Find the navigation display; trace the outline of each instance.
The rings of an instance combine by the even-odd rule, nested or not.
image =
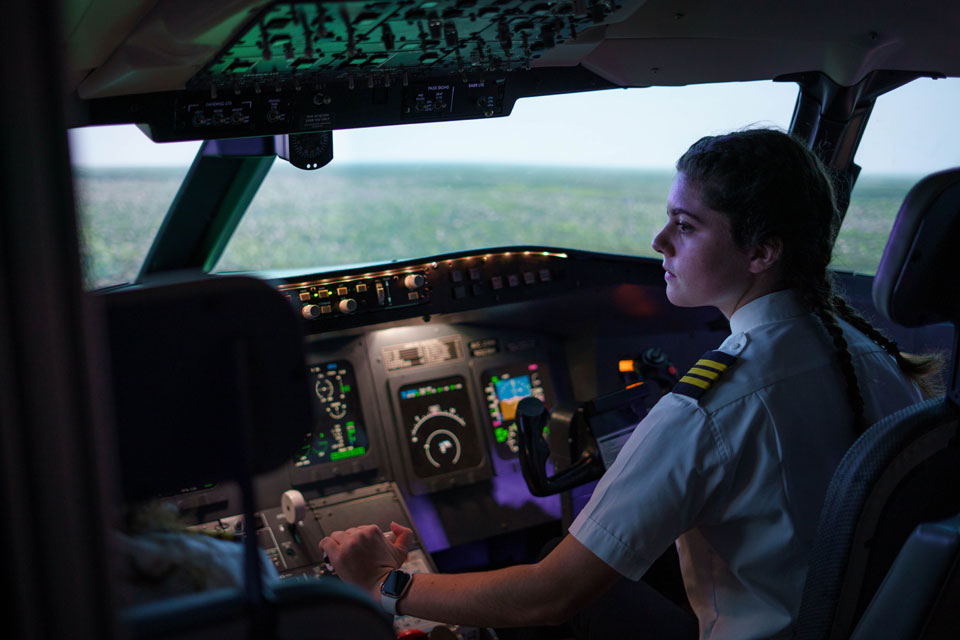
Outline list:
[[[310,371],[316,407],[317,422],[295,459],[294,466],[298,468],[364,456],[369,451],[369,440],[361,412],[353,369],[348,361],[334,361],[311,366]]]
[[[456,375],[403,386],[399,390],[399,404],[414,473],[422,479],[476,466],[484,460],[474,422],[472,409],[464,377]]]
[[[524,398],[531,396],[538,398],[549,408],[552,404],[552,396],[546,383],[546,375],[539,362],[521,362],[485,371],[482,378],[485,396],[497,453],[503,458],[516,457],[519,449],[515,419],[517,403]]]

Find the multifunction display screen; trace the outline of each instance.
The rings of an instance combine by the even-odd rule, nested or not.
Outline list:
[[[458,375],[403,386],[399,390],[399,404],[414,474],[423,479],[477,466],[484,460],[474,421],[465,379]]]
[[[519,449],[515,419],[517,404],[524,398],[532,396],[540,400],[549,408],[552,404],[552,398],[546,380],[546,375],[539,363],[523,362],[484,371],[482,379],[487,407],[497,452],[503,458],[515,457]]]
[[[310,371],[316,409],[317,421],[293,463],[297,468],[363,456],[369,451],[369,440],[361,412],[354,373],[351,365],[345,361],[335,361],[311,366]]]

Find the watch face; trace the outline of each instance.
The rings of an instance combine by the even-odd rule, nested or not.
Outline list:
[[[381,592],[386,595],[397,598],[402,595],[412,576],[404,571],[398,570],[394,570],[388,575],[381,588]]]

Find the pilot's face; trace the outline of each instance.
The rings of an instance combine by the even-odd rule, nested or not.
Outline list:
[[[673,182],[667,201],[668,222],[655,237],[652,244],[653,249],[663,255],[667,296],[672,304],[683,307],[715,306],[728,317],[740,306],[751,280],[749,255],[736,246],[732,238],[729,217],[706,206],[701,198],[699,185],[679,173]]]

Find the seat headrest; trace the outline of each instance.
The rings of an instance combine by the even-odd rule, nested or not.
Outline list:
[[[268,284],[255,278],[230,276],[132,289],[103,295],[110,350],[118,449],[124,498],[132,501],[272,470],[290,460],[314,422],[300,320],[286,299]]]
[[[927,176],[916,184],[907,195],[899,211],[874,280],[873,297],[877,310],[893,322],[906,327],[913,327],[947,321],[956,323],[960,318],[960,167]]]

